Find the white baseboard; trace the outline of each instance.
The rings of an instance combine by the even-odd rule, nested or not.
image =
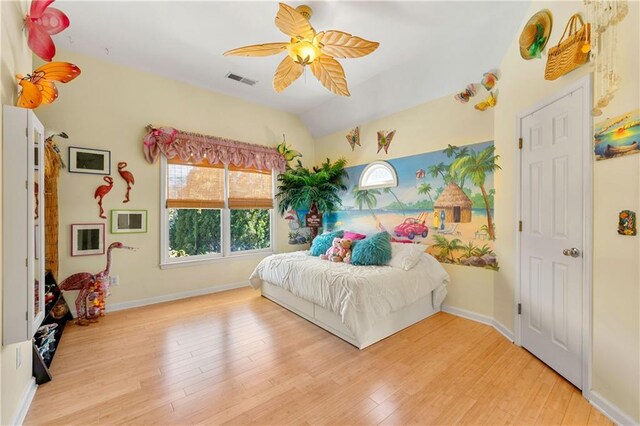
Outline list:
[[[196,296],[206,295],[249,286],[248,281],[220,285],[194,290],[141,299],[125,302],[111,304],[107,303],[106,312],[111,312],[138,307],[160,303],[178,300]]]
[[[26,388],[19,409],[15,414],[10,424],[13,425],[22,425],[25,419],[36,392],[37,386],[34,378],[32,377],[30,382]]]
[[[501,323],[489,316],[460,308],[447,305],[442,305],[441,310],[444,312],[481,323],[494,327],[497,331],[510,341],[513,342],[513,332]]]
[[[590,403],[615,423],[619,425],[636,425],[640,424],[640,421],[634,419],[623,411],[600,395],[598,392],[591,390],[588,393]]]

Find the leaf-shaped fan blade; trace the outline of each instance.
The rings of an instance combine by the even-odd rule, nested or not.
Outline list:
[[[350,96],[343,68],[338,61],[328,56],[322,55],[310,64],[311,69],[315,77],[328,89],[335,94],[343,96]]]
[[[317,40],[320,44],[320,50],[325,54],[337,58],[355,58],[365,56],[378,49],[379,43],[366,40],[362,38],[340,31],[331,30],[318,33]]]
[[[303,66],[295,62],[288,54],[279,65],[274,75],[273,86],[277,93],[281,92],[302,75],[304,68]]]
[[[278,42],[276,43],[269,43],[254,45],[246,46],[234,49],[228,51],[223,54],[225,56],[233,55],[234,56],[268,56],[277,54],[282,52],[286,50],[286,48],[289,43],[282,43]]]
[[[299,12],[293,8],[283,3],[279,3],[279,10],[275,19],[275,25],[285,34],[292,38],[303,39],[310,41],[315,37],[315,31],[306,18]]]

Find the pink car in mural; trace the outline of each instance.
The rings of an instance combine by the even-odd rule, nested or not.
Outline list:
[[[407,218],[399,225],[395,227],[394,232],[396,236],[401,237],[408,237],[411,241],[417,236],[421,236],[424,238],[426,238],[428,234],[428,229],[425,225],[414,218]]]

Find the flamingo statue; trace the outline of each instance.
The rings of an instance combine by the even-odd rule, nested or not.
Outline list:
[[[129,171],[123,169],[128,166],[126,162],[118,162],[118,171],[120,175],[127,183],[127,189],[125,197],[124,204],[130,201],[129,194],[130,196],[131,185],[135,184],[135,180],[133,174]]]
[[[92,291],[105,291],[102,289],[97,289],[96,286],[102,283],[107,282],[111,272],[111,253],[114,248],[122,249],[135,250],[135,248],[126,246],[120,242],[114,242],[108,247],[106,255],[107,261],[105,269],[95,275],[88,272],[82,272],[74,274],[68,277],[59,284],[59,288],[64,291],[75,290],[80,290],[76,299],[75,306],[76,304],[77,322],[80,325],[88,325],[90,318],[87,308],[87,299]]]
[[[100,208],[100,212],[99,217],[105,219],[104,210],[102,204],[103,198],[111,191],[114,182],[112,177],[106,176],[102,179],[109,184],[107,185],[102,185],[97,188],[94,194],[94,198],[98,199],[98,204]]]

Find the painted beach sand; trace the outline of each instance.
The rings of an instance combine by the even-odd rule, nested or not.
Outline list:
[[[612,158],[640,153],[640,109],[612,118],[596,124],[594,136],[594,152],[597,160],[603,160]]]
[[[347,168],[349,174],[348,191],[343,193],[343,209],[326,217],[325,228],[350,230],[367,234],[386,230],[397,240],[424,244],[426,250],[442,262],[495,269],[498,265],[493,250],[493,242],[495,238],[495,225],[493,221],[493,203],[495,192],[493,188],[493,172],[496,167],[493,141],[460,147],[450,146],[446,150],[389,160],[398,174],[398,186],[393,188],[364,190],[359,190],[358,181],[364,165]]]

